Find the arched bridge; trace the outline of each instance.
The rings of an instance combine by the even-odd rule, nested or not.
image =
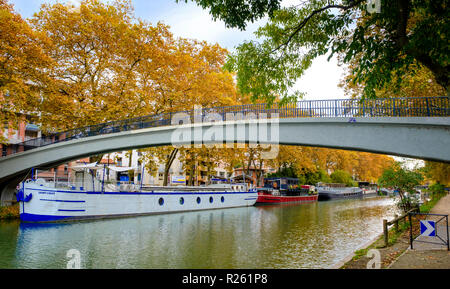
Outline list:
[[[262,104],[212,108],[197,108],[193,110],[174,113],[167,113],[105,123],[53,134],[15,145],[15,153],[0,159],[0,190],[2,202],[10,198],[18,182],[26,176],[32,167],[50,167],[92,155],[145,147],[169,145],[255,143],[270,145],[296,145],[335,148],[371,152],[445,162],[450,162],[450,101],[448,97],[413,98],[364,100],[343,100],[303,101],[291,104],[269,106]],[[271,157],[270,153],[276,153],[275,146],[268,148],[267,158]]]

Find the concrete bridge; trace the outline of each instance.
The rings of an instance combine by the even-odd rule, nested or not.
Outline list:
[[[271,145],[267,150],[276,153],[274,145],[294,145],[323,147],[370,152],[423,159],[450,163],[450,105],[447,97],[443,105],[428,107],[418,105],[397,107],[389,100],[388,104],[378,101],[377,105],[348,105],[349,100],[331,100],[329,104],[314,107],[310,101],[268,109],[262,105],[235,106],[231,108],[200,109],[178,113],[170,113],[101,124],[55,134],[23,143],[16,148],[18,152],[0,159],[0,190],[2,204],[14,198],[14,191],[17,184],[27,176],[33,167],[54,167],[60,164],[92,155],[155,146],[201,144],[257,143]],[[429,116],[430,112],[437,115]]]

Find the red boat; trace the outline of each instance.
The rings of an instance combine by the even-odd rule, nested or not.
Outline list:
[[[280,203],[301,202],[314,202],[318,200],[318,194],[314,195],[296,196],[273,196],[275,195],[259,192],[258,193],[258,197],[256,203],[263,203],[267,204],[274,203]]]
[[[270,178],[265,180],[263,188],[258,188],[258,196],[256,204],[263,204],[286,203],[291,203],[298,202],[296,203],[307,202],[314,202],[318,200],[318,195],[313,186],[302,186],[298,187],[298,179],[294,178]]]

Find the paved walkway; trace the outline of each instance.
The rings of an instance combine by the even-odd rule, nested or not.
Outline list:
[[[413,243],[413,249],[409,249],[396,260],[389,268],[396,269],[450,269],[450,253],[447,249],[447,245],[435,244],[419,242],[417,241],[427,241],[437,243],[444,243],[438,237],[427,237],[419,236]],[[438,202],[432,209],[431,213],[438,214],[450,215],[450,195],[447,195]],[[445,241],[447,241],[447,230],[445,220],[445,218],[437,224],[437,234]],[[427,220],[437,220],[443,217],[429,216]]]

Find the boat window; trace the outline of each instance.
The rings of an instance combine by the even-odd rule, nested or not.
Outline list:
[[[221,198],[221,202],[224,203],[224,199],[225,200],[223,195]]]
[[[212,203],[213,203],[213,199],[212,195],[209,199],[209,202]]]
[[[163,198],[159,198],[159,201],[158,202],[161,207],[164,203],[164,199]]]
[[[184,199],[182,196],[179,201],[180,205],[183,205],[184,203]]]
[[[201,202],[201,198],[199,197],[197,197],[197,203],[200,204]]]

